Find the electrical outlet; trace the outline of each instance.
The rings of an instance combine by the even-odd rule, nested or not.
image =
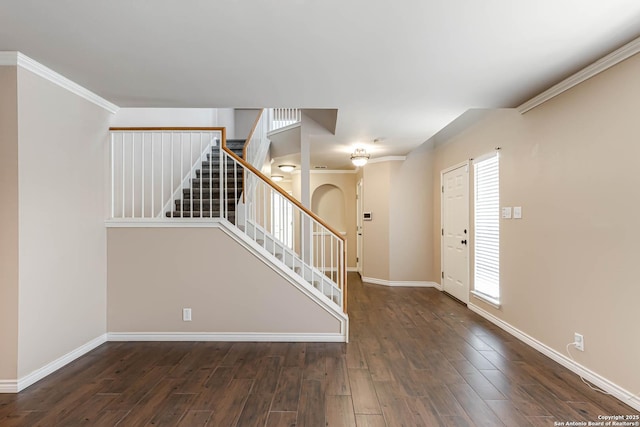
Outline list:
[[[584,351],[584,339],[583,335],[580,334],[575,332],[574,337],[575,348],[580,351]]]
[[[191,321],[192,319],[192,312],[191,308],[183,308],[183,321]]]

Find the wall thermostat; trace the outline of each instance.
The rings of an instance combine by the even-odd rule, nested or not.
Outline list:
[[[372,213],[370,212],[364,212],[363,215],[363,220],[367,221],[371,221],[372,219]]]

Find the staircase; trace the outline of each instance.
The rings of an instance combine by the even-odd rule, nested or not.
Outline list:
[[[166,212],[166,217],[181,218],[209,218],[222,216],[220,207],[221,203],[220,190],[222,177],[224,181],[224,189],[223,206],[226,206],[226,218],[235,225],[237,202],[242,195],[243,187],[243,169],[236,167],[232,160],[227,159],[225,176],[221,176],[219,149],[216,145],[207,156],[207,160],[203,161],[200,168],[195,171],[196,177],[191,179],[191,187],[182,189],[182,199],[176,199],[174,209]],[[245,140],[226,140],[226,146],[242,158]]]
[[[204,219],[209,221],[186,221],[195,226],[219,227],[306,294],[331,312],[342,322],[346,322],[346,242],[343,236],[292,197],[284,192],[259,170],[265,159],[261,154],[270,142],[266,137],[265,114],[260,114],[247,140],[225,140],[225,128],[111,128],[111,216],[114,222],[148,221],[152,223],[170,223],[175,219]],[[243,158],[243,150],[252,159],[252,163]]]

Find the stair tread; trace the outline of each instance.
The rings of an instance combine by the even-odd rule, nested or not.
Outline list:
[[[212,173],[218,176],[221,172],[219,168],[206,166],[201,168],[196,169],[196,171],[203,171],[207,173]],[[243,170],[240,168],[236,169],[238,170],[231,169],[227,169],[226,168],[225,173],[230,176],[236,175],[240,178],[243,174]]]
[[[227,139],[226,141],[226,145],[228,148],[235,147],[239,147],[243,148],[246,143],[246,139]]]
[[[191,182],[200,183],[200,182],[209,183],[220,183],[221,177],[219,176],[210,176],[209,174],[205,174],[201,177],[199,173],[195,178],[191,178]],[[226,183],[232,184],[236,182],[240,185],[244,180],[241,178],[227,177],[225,180]]]
[[[207,154],[207,160],[203,160],[203,162],[211,163],[217,165],[221,164],[220,163],[221,157],[217,154]],[[224,157],[227,163],[236,163],[236,160],[230,157],[226,156]]]
[[[207,166],[195,169],[196,173],[205,172],[203,173],[217,175],[225,174],[229,177],[236,176],[241,179],[244,174],[242,169],[238,168],[234,170],[233,168],[228,168],[223,172],[217,167],[211,167]]]
[[[219,170],[220,166],[220,163],[215,161],[210,161],[206,160],[201,162],[202,164],[202,169],[209,170],[207,169]],[[226,170],[229,174],[235,170],[237,173],[241,173],[243,170],[242,166],[238,165],[238,166],[234,168],[235,162],[228,161],[226,166]]]
[[[212,159],[216,160],[220,160],[220,155],[218,151],[214,151],[211,153],[207,153],[207,157],[210,161]],[[230,151],[234,153],[237,157],[243,158],[243,148],[230,148]],[[227,160],[231,162],[234,161],[229,155],[225,156]]]
[[[196,177],[200,178],[200,177],[204,176],[205,178],[209,177],[213,179],[218,178],[219,180],[220,174],[220,170],[210,170],[204,169],[206,170],[196,169]],[[234,175],[233,171],[226,173],[227,179],[240,181],[243,180],[242,175],[238,173]]]
[[[202,187],[202,193],[200,187],[197,188],[187,189],[186,188],[183,192],[182,198],[191,199],[193,194],[193,200],[208,199],[219,199],[220,195],[220,191],[219,187]],[[226,198],[235,193],[234,188],[227,188],[225,192],[227,194]],[[238,197],[241,193],[241,188],[238,188]]]
[[[215,168],[219,168],[221,164],[218,158],[212,158],[214,159],[210,159],[201,161],[201,164],[206,168],[212,167]],[[229,169],[235,164],[237,164],[235,161],[229,159],[226,163],[226,168]],[[238,164],[237,169],[242,169],[242,167]]]
[[[173,204],[178,205],[188,206],[192,205],[194,206],[198,206],[202,204],[207,205],[220,205],[220,199],[176,199]],[[237,202],[233,199],[227,199],[227,204],[234,204]]]
[[[220,182],[220,178],[204,177],[206,178],[192,178],[191,182],[193,186],[198,186],[202,183],[204,187],[208,187],[212,184],[219,186]],[[235,187],[234,183],[237,183],[237,188],[242,188],[242,181],[238,180],[234,180],[230,181],[227,181],[227,184],[232,186],[230,187]]]

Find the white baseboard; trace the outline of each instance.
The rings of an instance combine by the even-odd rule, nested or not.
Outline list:
[[[605,378],[574,361],[565,355],[553,349],[502,320],[492,314],[477,306],[469,303],[468,308],[533,348],[577,374],[636,410],[640,410],[640,396],[635,396],[630,392]]]
[[[440,289],[440,285],[436,282],[424,281],[391,281],[363,276],[361,279],[364,282],[379,285],[393,287],[432,287]]]
[[[319,333],[154,333],[145,333],[115,332],[113,333],[108,333],[108,341],[211,341],[244,342],[346,342],[347,337],[343,334]]]
[[[0,393],[16,393],[21,391],[40,380],[82,356],[99,346],[107,341],[107,335],[103,334],[42,367],[17,380],[0,380]]]
[[[357,267],[348,267],[347,270],[347,272],[358,272],[358,271]]]
[[[16,380],[0,380],[0,394],[7,393],[17,393],[18,391],[18,381]]]
[[[0,393],[17,393],[21,391],[89,352],[107,341],[220,341],[237,342],[241,341],[248,342],[347,342],[347,336],[339,333],[332,334],[312,333],[301,334],[295,333],[108,333],[98,337],[29,374],[17,380],[0,380]]]

